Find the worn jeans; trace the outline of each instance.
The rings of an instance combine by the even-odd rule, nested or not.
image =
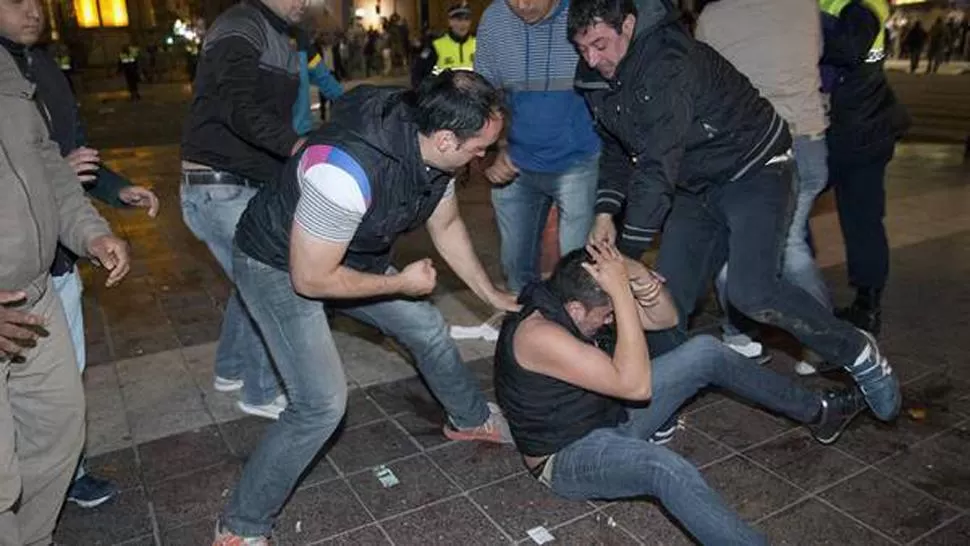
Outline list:
[[[824,359],[839,366],[851,366],[868,343],[864,335],[849,324],[835,318],[826,306],[782,276],[783,251],[789,230],[791,213],[794,208],[791,161],[764,166],[760,171],[741,180],[715,187],[700,194],[678,191],[665,227],[656,267],[665,278],[681,319],[676,330],[650,335],[650,343],[678,343],[686,339],[687,319],[715,273],[727,262],[731,273],[728,277],[727,294],[730,304],[749,318],[787,331]]]
[[[242,400],[251,405],[264,405],[270,403],[279,395],[280,389],[266,347],[236,290],[232,291],[226,306],[216,356],[214,375],[222,378],[243,380]],[[195,236],[205,243],[230,280],[234,281],[232,251],[236,226],[249,201],[257,191],[253,188],[236,185],[192,185],[182,183],[181,188],[181,203],[184,221]]]
[[[289,402],[278,421],[272,424],[249,459],[222,517],[222,524],[234,533],[246,536],[269,536],[274,520],[304,471],[336,429],[344,414],[347,397],[347,386],[343,367],[328,324],[323,301],[303,298],[294,291],[288,273],[274,268],[250,257],[235,249],[234,264],[238,289],[267,343],[288,394]],[[399,299],[381,299],[358,302],[338,301],[335,310],[376,327],[386,334],[394,337],[411,352],[418,368],[433,393],[443,405],[451,421],[458,427],[479,426],[490,417],[487,402],[474,377],[464,364],[439,311],[428,302]]]
[[[559,244],[562,255],[585,244],[593,220],[598,174],[599,155],[595,155],[579,163],[562,173],[544,173],[523,171],[508,185],[493,188],[491,194],[501,240],[501,259],[509,289],[517,293],[528,283],[540,279],[539,264],[542,232],[547,220],[550,207],[554,202],[558,209]]]
[[[627,409],[627,420],[612,428],[597,429],[555,454],[551,462],[549,485],[554,492],[569,499],[608,499],[637,497],[647,495],[654,497],[697,539],[706,546],[766,544],[765,538],[745,523],[704,480],[697,468],[668,448],[651,443],[647,440],[689,399],[704,387],[718,387],[802,423],[812,422],[820,408],[819,395],[799,386],[793,381],[768,369],[755,365],[711,336],[697,336],[652,362],[652,397],[648,405]]]
[[[807,135],[798,135],[793,138],[793,148],[797,170],[794,179],[796,202],[789,229],[784,251],[783,274],[787,280],[806,291],[829,310],[832,306],[828,289],[814,258],[814,254],[809,244],[809,218],[816,199],[825,188],[828,182],[827,147],[824,135],[814,137]],[[732,312],[727,302],[726,288],[728,269],[726,263],[716,278],[716,291],[722,308],[726,315],[724,330],[726,338],[742,335],[732,319]]]

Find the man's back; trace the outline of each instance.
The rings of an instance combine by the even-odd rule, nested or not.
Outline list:
[[[195,85],[195,95],[184,126],[182,142],[182,158],[191,162],[239,175],[261,183],[274,183],[285,160],[298,137],[292,127],[292,109],[299,92],[299,56],[290,46],[286,22],[256,0],[245,0],[220,15],[208,32],[201,52]]]

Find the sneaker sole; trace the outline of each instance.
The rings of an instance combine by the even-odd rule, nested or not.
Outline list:
[[[247,414],[272,420],[278,420],[282,411],[276,412],[259,408],[255,406],[251,406],[240,401],[236,403],[239,410]]]
[[[215,391],[224,393],[237,391],[242,389],[243,385],[243,381],[234,381],[236,382],[228,381],[223,382],[215,381],[214,380],[213,387]]]
[[[473,441],[493,443],[503,445],[514,445],[514,442],[505,440],[500,437],[490,436],[484,436],[465,434],[460,431],[450,430],[446,428],[442,430],[444,436],[451,441]]]
[[[93,508],[105,503],[111,499],[115,495],[112,493],[100,498],[92,500],[84,500],[69,496],[67,500],[77,505],[82,508]]]
[[[889,422],[895,419],[898,415],[901,409],[902,396],[900,390],[900,386],[899,379],[892,370],[886,358],[882,355],[875,338],[872,334],[864,330],[858,329],[866,338],[871,350],[875,353],[875,363],[868,368],[857,373],[852,370],[853,366],[849,366],[845,368],[858,386],[864,395],[868,405],[874,416],[881,421],[885,422]],[[872,399],[867,391],[866,385],[861,384],[858,376],[868,374],[876,368],[881,368],[885,371],[881,377],[873,382],[879,382],[885,380],[891,381],[894,385],[896,391],[894,408],[890,411],[888,415],[880,415],[876,410]]]
[[[860,408],[847,419],[843,423],[833,434],[826,438],[822,438],[814,434],[812,435],[815,440],[824,445],[831,445],[837,441],[848,426],[858,415],[864,411],[864,409]]]

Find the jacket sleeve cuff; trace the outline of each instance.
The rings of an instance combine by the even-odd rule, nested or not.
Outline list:
[[[594,209],[595,214],[607,213],[612,215],[616,215],[620,213],[622,207],[620,203],[611,199],[598,198],[595,204]]]
[[[617,249],[625,256],[635,260],[640,260],[642,256],[646,251],[650,245],[650,242],[631,241],[621,235],[618,239],[617,244]]]

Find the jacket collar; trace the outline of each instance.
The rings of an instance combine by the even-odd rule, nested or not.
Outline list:
[[[268,21],[273,28],[282,34],[287,34],[291,25],[286,21],[274,12],[261,0],[245,0],[251,5],[257,8]]]
[[[30,99],[34,94],[35,86],[26,79],[12,56],[5,48],[0,48],[0,95],[13,96]]]

